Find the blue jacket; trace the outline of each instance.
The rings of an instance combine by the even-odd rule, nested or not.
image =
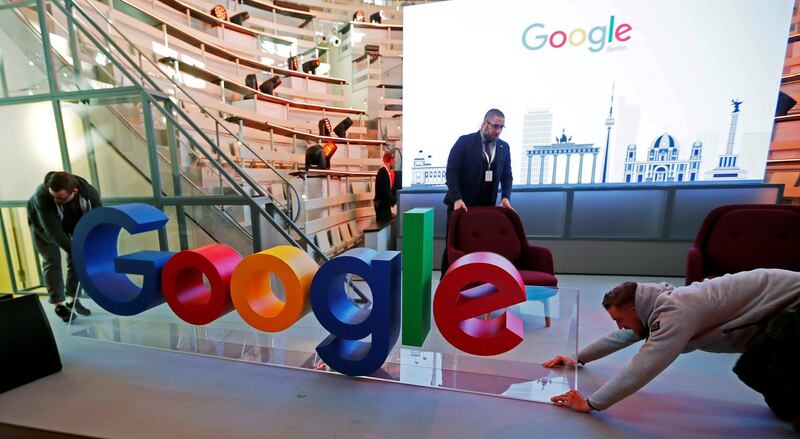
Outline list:
[[[462,199],[467,206],[473,206],[478,205],[481,185],[484,180],[486,168],[485,157],[480,132],[460,136],[452,148],[448,158],[446,170],[446,182],[448,189],[443,202],[451,207],[457,199]],[[510,199],[512,183],[512,177],[509,144],[497,138],[496,143],[495,155],[492,166],[494,170],[492,178],[492,196],[493,204],[497,201],[498,188],[501,187],[502,197]]]

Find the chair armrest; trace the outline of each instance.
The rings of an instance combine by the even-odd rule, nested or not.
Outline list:
[[[688,285],[696,281],[701,281],[705,278],[704,271],[703,256],[699,248],[692,246],[689,250],[686,265],[686,275],[685,284]]]
[[[523,262],[524,268],[532,269],[535,271],[545,272],[549,274],[554,274],[554,267],[552,254],[546,247],[529,244],[523,248]]]
[[[466,254],[465,252],[456,249],[450,248],[448,250],[447,248],[448,257],[448,261],[451,266],[458,259]]]

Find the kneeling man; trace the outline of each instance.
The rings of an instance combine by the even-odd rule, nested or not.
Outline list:
[[[582,365],[606,356],[641,340],[646,340],[628,366],[586,399],[576,390],[551,398],[554,404],[585,412],[605,409],[640,389],[673,362],[679,354],[696,350],[726,353],[743,353],[733,370],[746,384],[764,395],[767,404],[779,418],[793,423],[800,430],[800,375],[794,370],[800,358],[800,273],[777,269],[758,269],[711,279],[676,288],[666,283],[646,283],[624,282],[605,295],[602,304],[619,329],[581,349],[578,354],[577,363]],[[547,367],[575,365],[577,360],[560,355],[543,364]]]

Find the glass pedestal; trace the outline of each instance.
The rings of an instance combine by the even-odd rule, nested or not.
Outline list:
[[[431,330],[422,348],[396,345],[381,369],[364,378],[549,403],[551,397],[577,388],[577,372],[575,368],[545,368],[541,364],[559,354],[575,357],[577,352],[577,333],[579,313],[579,291],[575,289],[535,287],[536,291],[527,291],[530,300],[506,309],[523,320],[524,341],[504,354],[486,357],[464,353],[449,344],[441,335],[431,318]],[[313,314],[309,313],[287,330],[277,333],[267,333],[256,330],[245,323],[235,310],[207,326],[194,326],[179,320],[165,304],[130,318],[110,314],[85,297],[80,301],[93,312],[91,316],[78,316],[68,327],[68,332],[74,336],[123,344],[261,364],[335,373],[318,356],[315,349],[329,334],[317,321]],[[486,319],[498,316],[498,311]]]

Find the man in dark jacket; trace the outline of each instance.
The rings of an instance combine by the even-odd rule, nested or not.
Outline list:
[[[28,221],[31,231],[34,245],[42,260],[44,283],[48,293],[50,303],[54,304],[56,314],[68,323],[73,306],[80,315],[89,315],[90,311],[81,305],[75,298],[77,291],[78,280],[72,262],[71,254],[72,234],[80,218],[91,209],[102,206],[97,190],[84,179],[66,172],[53,172],[47,174],[43,184],[38,187],[35,193],[29,200],[27,206]],[[59,248],[67,252],[67,273],[66,298]]]
[[[395,168],[396,160],[393,152],[386,152],[383,156],[383,165],[379,170],[376,177],[375,187],[374,206],[376,214],[376,220],[380,225],[392,219],[392,213],[391,209],[396,203],[394,182],[395,184]]]
[[[492,109],[485,114],[481,128],[478,132],[464,135],[457,140],[449,153],[446,169],[446,178],[447,192],[443,201],[447,206],[446,237],[448,232],[452,211],[463,208],[468,211],[468,207],[477,206],[496,206],[499,191],[502,196],[498,206],[511,208],[510,199],[513,179],[512,175],[509,145],[498,138],[505,126],[505,116],[500,110]],[[447,270],[450,262],[447,257],[446,244],[441,267],[443,273]]]

